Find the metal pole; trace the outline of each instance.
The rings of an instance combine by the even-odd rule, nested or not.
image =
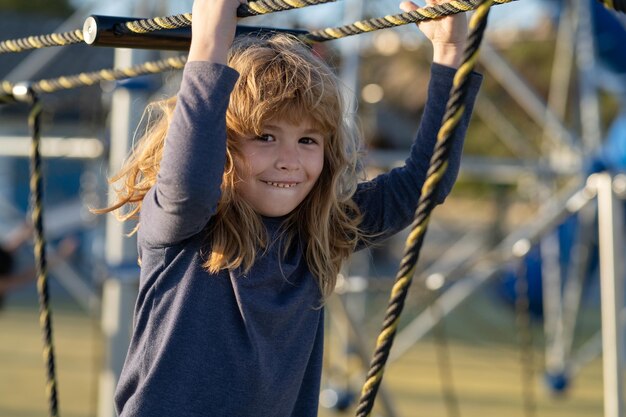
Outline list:
[[[569,89],[574,57],[574,39],[577,14],[573,12],[573,7],[570,2],[563,2],[560,14],[551,76],[547,102],[548,107],[559,120],[564,120],[566,113],[569,96]],[[567,147],[560,145],[563,141],[561,137],[559,127],[554,125],[553,121],[549,121],[544,127],[542,145],[551,162],[560,166],[566,164],[571,152]],[[550,143],[547,139],[558,138],[556,142]]]
[[[483,41],[481,48],[481,54],[480,59],[485,68],[500,84],[519,104],[526,112],[540,126],[551,125],[559,135],[551,139],[556,140],[560,140],[562,144],[575,151],[579,148],[578,141],[574,134],[566,128],[562,122],[543,101],[528,85],[521,77],[488,42]]]
[[[596,221],[597,207],[594,201],[594,204],[590,204],[579,211],[578,216],[578,231],[574,241],[574,245],[571,250],[570,261],[563,290],[563,332],[562,336],[565,349],[564,351],[566,362],[571,361],[571,356],[574,339],[575,328],[583,290],[583,285],[588,274],[592,241],[592,237],[595,233],[596,227]],[[570,373],[569,378],[573,377]]]
[[[526,137],[522,133],[498,107],[494,102],[485,95],[479,95],[478,99],[475,104],[474,111],[486,125],[517,158],[524,159],[536,159],[538,156],[538,151],[534,149]]]
[[[553,230],[548,232],[540,242],[540,250],[542,262],[541,270],[542,274],[544,329],[546,340],[546,371],[548,375],[557,376],[563,373],[565,366],[564,348],[562,336],[563,330],[562,310],[563,312],[561,289],[562,282],[561,277],[561,270],[559,262],[559,256],[560,248],[557,231]]]
[[[574,7],[578,15],[578,26],[576,34],[576,51],[579,79],[580,99],[579,97],[581,127],[582,131],[583,149],[587,153],[599,147],[601,139],[600,105],[596,86],[595,61],[595,50],[593,28],[593,23],[591,20],[592,5],[590,1],[581,1],[579,2],[574,2]]]
[[[444,278],[449,279],[465,271],[473,271],[466,278],[456,283],[442,294],[436,301],[443,317],[453,310],[482,285],[493,277],[507,261],[515,257],[522,257],[538,239],[572,213],[577,212],[588,204],[593,195],[586,187],[573,193],[568,191],[565,199],[561,196],[556,197],[552,200],[547,202],[537,215],[535,221],[519,229],[503,239],[501,243],[491,251],[489,258],[496,258],[491,264],[477,261],[461,265],[458,270],[451,272]],[[389,360],[390,364],[396,361],[407,352],[410,348],[433,328],[435,324],[432,315],[427,312],[421,314],[408,324],[397,334]]]
[[[617,199],[613,189],[613,178],[607,173],[593,174],[589,180],[597,189],[598,207],[599,240],[602,329],[603,361],[604,391],[604,417],[624,417],[624,411],[622,397],[623,388],[622,375],[623,371],[622,356],[624,350],[623,331],[619,319],[619,313],[624,308],[623,271],[623,215],[622,202]]]
[[[191,43],[191,27],[187,27],[144,33],[135,33],[125,28],[124,23],[139,20],[134,17],[123,17],[113,16],[91,15],[85,21],[83,25],[83,34],[85,43],[92,46],[124,48],[165,50],[188,51]],[[307,34],[307,30],[283,29],[268,27],[244,26],[236,26],[236,36],[244,35],[267,36],[278,33],[285,33],[297,36]]]
[[[67,137],[43,137],[41,145],[41,153],[43,157],[50,158],[94,159],[101,158],[104,151],[104,146],[100,140],[95,138]],[[30,150],[29,138],[25,136],[0,136],[0,157],[28,157]]]
[[[134,304],[137,294],[139,271],[137,263],[136,238],[126,237],[132,229],[132,224],[119,222],[110,214],[106,220],[106,242],[105,257],[111,276],[104,281],[102,304],[102,328],[104,340],[104,366],[100,376],[98,417],[115,417],[116,413],[113,406],[113,397],[126,355],[130,339]],[[135,129],[139,123],[141,112],[147,103],[147,92],[118,87],[113,96],[111,124],[111,144],[109,158],[109,170],[111,174],[117,171],[130,150]],[[115,52],[115,66],[120,67],[128,67],[146,59],[139,58],[144,52],[117,48]],[[110,199],[115,195],[112,186],[109,191]]]

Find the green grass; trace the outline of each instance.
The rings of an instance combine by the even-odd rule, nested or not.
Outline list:
[[[524,416],[522,388],[522,368],[519,349],[514,345],[495,341],[463,341],[457,328],[463,328],[460,310],[449,327],[449,343],[454,389],[458,398],[461,417],[507,417]],[[47,415],[47,404],[44,392],[45,374],[41,351],[41,340],[36,307],[10,305],[0,316],[0,417],[39,417]],[[97,408],[97,382],[102,353],[98,323],[77,310],[64,308],[54,311],[53,320],[58,372],[60,414],[65,417],[95,417]],[[420,343],[386,370],[384,383],[390,393],[399,416],[406,417],[426,416],[431,417],[448,417],[442,394],[436,354],[437,345],[431,338]],[[542,356],[540,348],[534,351],[534,399],[537,417],[578,417],[601,416],[603,412],[601,359],[595,359],[576,379],[566,397],[554,398],[544,389],[542,381]],[[341,415],[331,411],[322,409],[319,417],[330,417]],[[328,357],[334,361],[342,359],[332,354]],[[360,377],[358,371],[353,373],[358,381]],[[500,325],[496,331],[504,331]],[[342,415],[353,415],[351,411]],[[349,368],[355,369],[354,362]]]

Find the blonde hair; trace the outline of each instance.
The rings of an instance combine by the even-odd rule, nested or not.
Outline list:
[[[324,168],[314,187],[305,199],[283,222],[283,256],[294,245],[302,244],[309,269],[317,279],[324,298],[333,291],[342,262],[352,253],[359,239],[365,238],[358,227],[361,218],[357,207],[352,198],[357,186],[358,139],[347,118],[339,81],[330,68],[310,50],[294,37],[278,35],[268,39],[246,38],[237,40],[231,49],[228,65],[238,71],[240,76],[232,92],[226,115],[227,137],[227,159],[221,188],[222,194],[217,210],[208,227],[206,260],[203,265],[211,274],[226,269],[241,268],[247,272],[254,263],[258,250],[268,248],[268,236],[261,217],[237,193],[238,176],[235,161],[239,156],[238,141],[251,134],[261,134],[265,123],[271,120],[283,120],[295,124],[307,119],[324,134]],[[95,211],[101,213],[117,210],[127,205],[126,213],[117,212],[118,219],[125,220],[138,217],[144,195],[155,185],[168,128],[177,99],[173,97],[150,105],[148,112],[155,106],[161,109],[161,116],[149,126],[121,170],[108,181],[113,183],[123,180],[121,187],[116,190],[117,201],[109,207]]]

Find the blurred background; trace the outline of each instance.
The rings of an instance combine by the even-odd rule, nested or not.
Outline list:
[[[622,393],[624,245],[623,200],[626,190],[626,17],[606,9],[597,0],[522,0],[493,7],[477,70],[485,76],[467,137],[460,176],[451,196],[434,213],[374,414],[378,416],[623,416]],[[107,205],[107,176],[116,171],[133,142],[146,103],[176,94],[181,73],[167,73],[42,95],[46,233],[51,257],[50,284],[61,415],[113,417],[111,398],[128,342],[138,275],[135,241],[123,235],[131,229],[109,216],[94,216],[87,209]],[[0,105],[0,367],[0,416],[42,416],[47,409],[30,228],[28,224],[29,192],[27,105]],[[431,49],[413,24],[315,45],[315,49],[342,77],[367,149],[365,171],[368,178],[403,163],[418,126],[426,97]],[[340,276],[336,295],[328,302],[325,364],[319,414],[326,417],[353,414],[404,246],[405,232],[372,250],[355,254]],[[88,15],[149,17],[191,12],[192,1],[142,0],[79,1],[75,0],[0,0],[0,41],[81,28]],[[118,49],[75,45],[0,56],[0,81],[38,80],[174,56],[182,52]],[[240,24],[311,30],[342,25],[366,18],[399,13],[397,1],[344,1],[242,20]]]

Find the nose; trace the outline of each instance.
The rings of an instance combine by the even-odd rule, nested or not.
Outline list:
[[[288,143],[281,143],[278,149],[278,153],[276,159],[276,167],[281,170],[293,171],[300,168],[300,156],[296,146],[292,144]]]

